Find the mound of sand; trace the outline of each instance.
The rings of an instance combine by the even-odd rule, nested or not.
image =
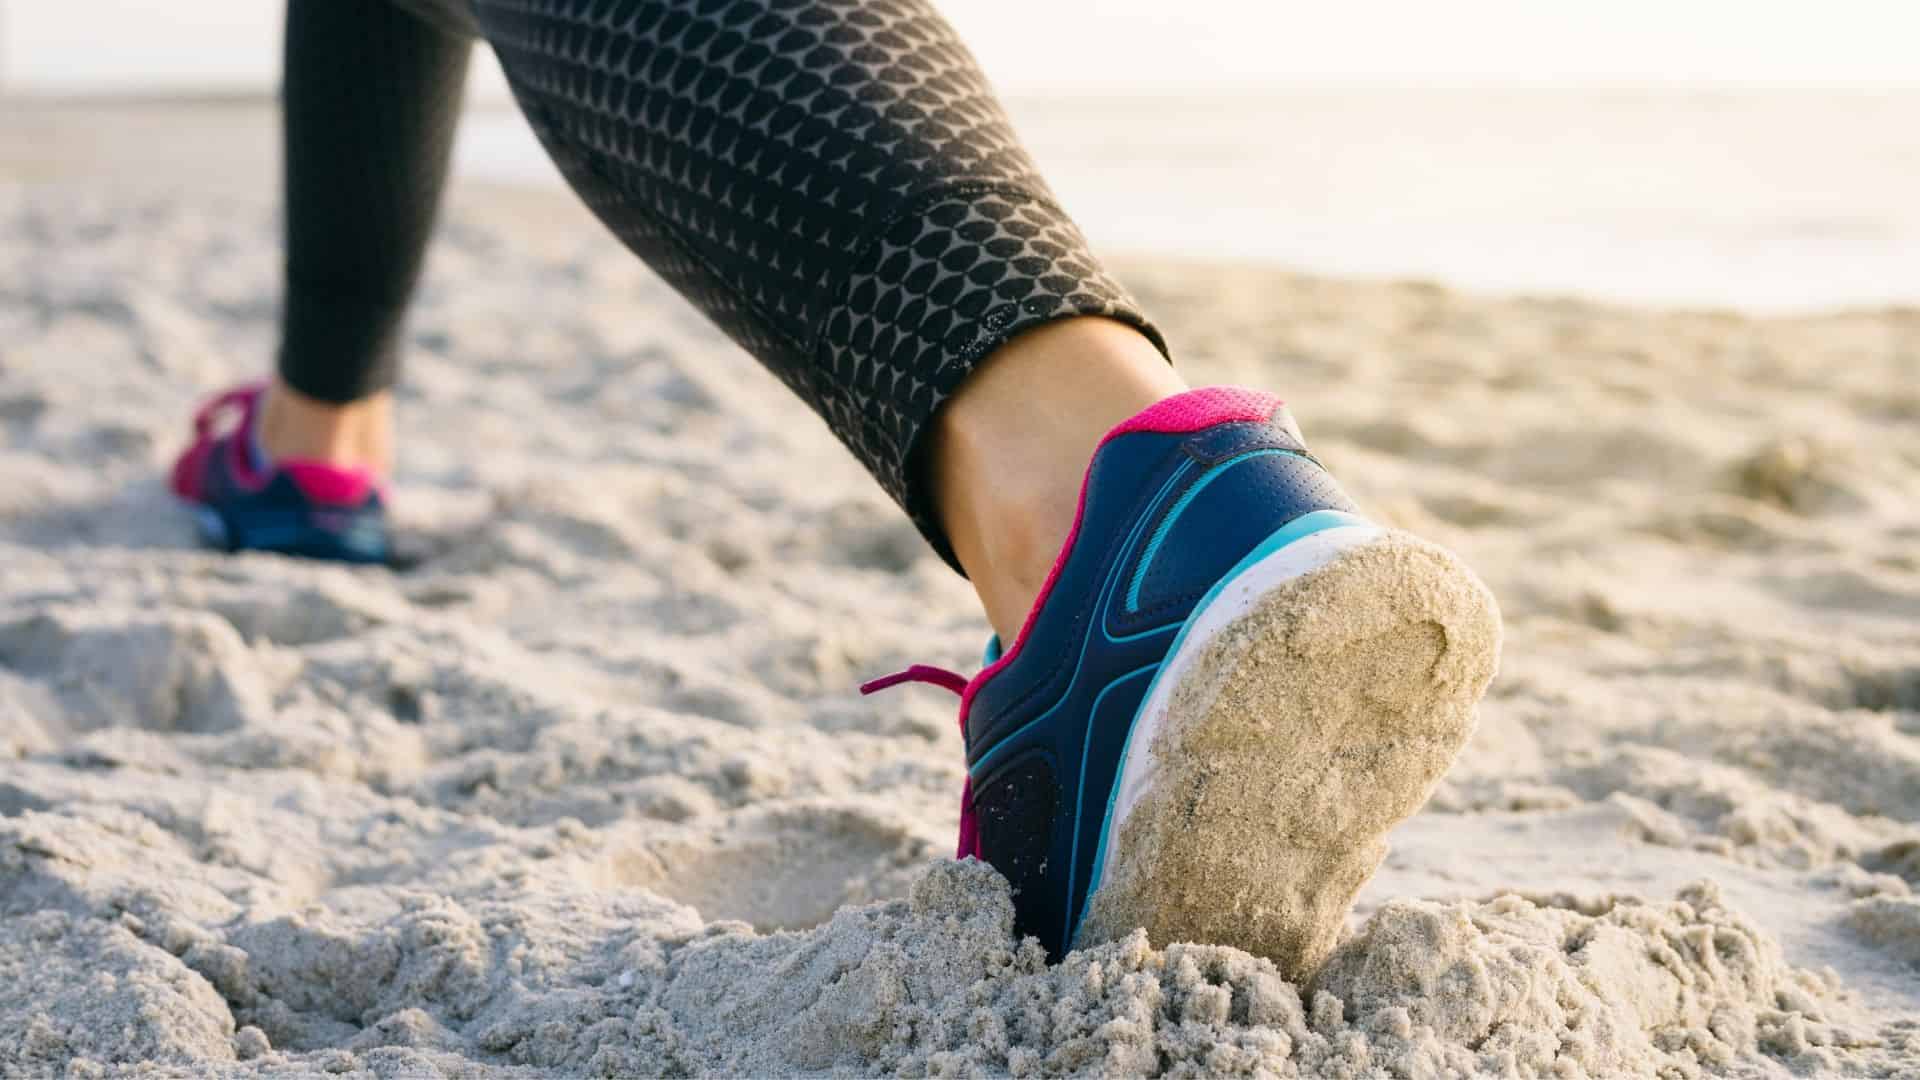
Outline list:
[[[1035,946],[1013,941],[1004,882],[983,867],[947,861],[962,769],[947,696],[856,697],[859,678],[921,660],[966,667],[985,633],[971,600],[802,407],[580,217],[556,204],[466,192],[434,256],[403,395],[399,510],[424,558],[412,571],[360,570],[203,553],[158,479],[198,396],[261,369],[270,353],[277,253],[266,203],[133,196],[78,184],[0,193],[0,1075],[152,1064],[168,1071],[699,1073],[1516,1075],[1893,1075],[1920,1061],[1920,341],[1920,313],[1889,311],[1781,321],[1458,296],[1430,286],[1335,283],[1243,268],[1155,263],[1123,268],[1170,331],[1194,380],[1253,382],[1284,391],[1322,455],[1375,514],[1455,548],[1489,580],[1507,616],[1506,657],[1473,741],[1427,811],[1405,824],[1335,956],[1308,986],[1234,950],[1123,938],[1047,968]]]
[[[1779,1061],[1802,1073],[1890,1061],[1882,1041],[1859,1023],[1836,977],[1788,967],[1775,941],[1723,905],[1716,888],[1703,882],[1667,904],[1615,898],[1577,909],[1508,895],[1488,902],[1393,901],[1368,920],[1309,988],[1287,983],[1269,962],[1226,947],[1190,945],[1151,950],[1142,931],[1048,967],[1037,942],[1016,943],[1005,881],[977,863],[931,863],[900,900],[842,909],[816,930],[761,935],[739,922],[702,923],[696,911],[649,896],[510,891],[464,903],[421,891],[373,894],[255,923],[242,914],[213,933],[124,888],[88,900],[53,867],[22,867],[14,888],[70,898],[8,923],[2,972],[15,993],[0,1001],[19,1036],[5,1049],[16,1068],[153,1061],[192,1067],[250,1059],[410,1074],[460,1070],[476,1058],[593,1075],[764,1075],[839,1069],[908,1075],[1210,1074],[1423,1075],[1682,1075]],[[39,859],[115,859],[116,846],[139,842],[101,825],[32,814],[4,837],[18,851],[34,850],[36,835],[77,834],[77,846]],[[53,995],[19,994],[46,979]]]

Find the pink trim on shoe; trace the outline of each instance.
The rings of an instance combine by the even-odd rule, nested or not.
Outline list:
[[[317,503],[346,506],[357,506],[379,487],[371,472],[362,468],[347,468],[328,463],[303,460],[291,460],[277,463],[277,469],[288,476],[307,497]]]
[[[243,425],[256,409],[258,398],[265,391],[267,383],[255,382],[233,387],[209,399],[196,412],[194,422],[196,436],[205,439],[212,439],[218,419],[229,406],[239,406],[243,411]]]
[[[1118,425],[1102,439],[1101,445],[1121,435],[1136,432],[1173,433],[1193,431],[1226,422],[1262,422],[1270,419],[1284,402],[1277,395],[1242,388],[1221,386],[1196,389],[1165,399]]]
[[[230,455],[240,445],[237,440],[219,433],[220,422],[233,408],[241,411],[234,433],[249,433],[265,383],[250,383],[228,389],[203,403],[194,415],[194,441],[176,460],[171,477],[173,491],[183,498],[203,502],[207,494],[204,484],[207,466],[212,454],[225,442]],[[251,484],[255,472],[242,453],[233,472],[237,479]]]
[[[206,497],[204,482],[208,460],[215,446],[212,441],[201,439],[196,441],[180,454],[173,466],[170,485],[175,494],[184,499],[196,502],[204,502]]]
[[[956,860],[970,858],[984,861],[980,846],[980,836],[978,820],[973,804],[971,775],[964,780],[963,786],[956,855]]]

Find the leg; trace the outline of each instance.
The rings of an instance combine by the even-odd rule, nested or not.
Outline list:
[[[1001,628],[1015,626],[1069,524],[1085,456],[1108,425],[1182,386],[1166,366],[1157,334],[1095,258],[1038,175],[965,48],[924,0],[692,3],[663,0],[474,0],[475,13],[532,124],[570,182],[615,233],[813,406],[910,514],[939,552],[974,575]],[[1006,400],[994,383],[1046,408],[1027,419],[1066,422],[1004,445],[967,419]],[[936,464],[932,421],[964,383],[979,405],[955,401],[954,464]],[[1012,458],[1011,502],[1003,515],[991,490]],[[975,389],[969,376],[984,365],[1002,374]],[[1006,535],[970,524],[980,516],[1012,525]]]
[[[448,169],[471,43],[381,0],[289,0],[286,23],[283,119],[285,160],[286,296],[277,377],[264,405],[258,440],[271,455],[385,470],[390,456],[390,389],[397,374],[406,308],[419,275]]]
[[[1419,807],[1466,736],[1497,652],[1497,619],[1483,587],[1451,557],[1368,524],[1311,455],[1276,397],[1225,387],[1187,393],[1162,359],[1163,344],[1049,195],[966,51],[924,0],[472,0],[479,27],[498,52],[521,106],[567,179],[614,232],[815,408],[950,560],[970,573],[1007,649],[973,680],[920,666],[866,688],[917,678],[960,691],[969,776],[961,820],[961,855],[981,857],[1012,880],[1016,932],[1038,936],[1056,956],[1076,942],[1146,926],[1155,941],[1207,940],[1259,949],[1302,978],[1326,955],[1354,893],[1378,863],[1386,830]]]
[[[1072,527],[1084,472],[1100,438],[1117,423],[1188,387],[1139,334],[1110,320],[1082,318],[1051,323],[1012,340],[987,359],[935,419],[931,455],[934,492],[942,522],[1000,640],[1013,641]]]
[[[172,467],[171,488],[194,507],[205,538],[230,550],[255,549],[352,562],[386,562],[391,556],[380,481],[391,459],[391,386],[396,375],[406,306],[418,277],[445,178],[471,41],[380,0],[289,0],[286,23],[283,120],[285,158],[286,292],[278,369],[267,388],[238,387],[211,400],[196,417],[194,438]]]

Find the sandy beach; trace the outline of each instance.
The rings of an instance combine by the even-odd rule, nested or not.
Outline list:
[[[1920,309],[1889,307],[1771,318],[1457,292],[1428,282],[1349,282],[1223,262],[1121,255],[1115,265],[1165,327],[1191,382],[1262,385],[1286,396],[1318,453],[1374,517],[1452,547],[1488,581],[1506,617],[1505,655],[1472,741],[1427,808],[1401,828],[1326,969],[1302,986],[1245,952],[1127,937],[1048,966],[1037,945],[1015,941],[1003,879],[950,854],[963,768],[948,695],[910,690],[861,699],[860,680],[919,661],[971,670],[987,632],[972,598],[808,411],[557,193],[461,186],[435,249],[401,389],[397,513],[419,563],[399,572],[206,553],[161,478],[201,397],[264,370],[272,351],[279,257],[269,146],[254,141],[169,164],[158,139],[90,158],[12,130],[0,177],[0,1075],[333,1073],[386,1076],[715,1075],[1916,1076],[1920,1057]]]

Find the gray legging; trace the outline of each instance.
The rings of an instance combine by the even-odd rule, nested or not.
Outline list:
[[[1015,334],[1053,318],[1094,313],[1124,320],[1165,346],[1129,296],[1100,265],[1036,171],[970,54],[926,0],[403,0],[290,0],[285,79],[288,292],[279,372],[293,388],[323,400],[348,401],[392,384],[401,325],[443,184],[471,42],[477,33],[496,50],[521,108],[571,186],[624,243],[805,400],[905,508],[940,553],[953,561],[918,476],[917,448],[931,415],[987,353]]]

